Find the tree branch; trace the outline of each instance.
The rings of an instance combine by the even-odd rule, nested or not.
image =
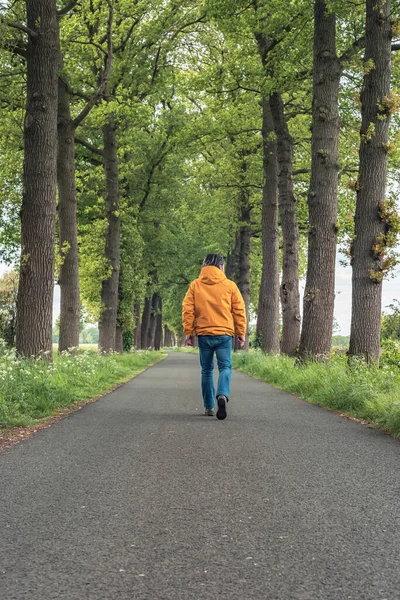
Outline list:
[[[301,168],[303,169],[298,169],[293,171],[292,174],[294,176],[302,174],[307,174],[311,172],[311,169],[305,168]]]
[[[85,119],[95,105],[99,103],[107,88],[109,81],[113,59],[112,44],[112,35],[113,13],[113,5],[109,3],[109,14],[107,26],[107,50],[104,71],[101,77],[98,89],[92,98],[88,102],[81,112],[74,120],[74,127],[77,128],[81,122]]]
[[[82,45],[91,46],[95,47],[97,49],[102,53],[106,55],[106,52],[103,47],[99,44],[91,40],[92,41],[84,41],[76,39],[73,40],[73,44],[74,43]]]
[[[196,19],[192,21],[190,21],[184,24],[179,28],[172,34],[171,39],[172,40],[174,39],[188,27],[189,27],[198,23],[204,22],[204,20],[207,15],[207,13],[206,12]]]
[[[64,16],[77,5],[79,0],[73,0],[67,4],[64,8],[57,11],[57,16],[60,17]]]
[[[81,145],[95,154],[103,157],[104,156],[104,152],[100,149],[83,139],[79,137],[75,136],[75,142],[79,143]]]
[[[75,90],[68,86],[68,91],[70,95],[75,96],[79,98],[81,98],[87,102],[88,102],[91,100],[91,96],[85,93],[80,90]],[[67,82],[63,80],[65,85],[67,85]]]
[[[135,27],[140,23],[141,19],[139,16],[136,20],[134,20],[125,38],[115,50],[116,53],[119,53],[120,51],[124,51],[129,40],[132,34]]]
[[[364,48],[365,48],[365,36],[362,36],[362,37],[355,41],[338,59],[338,60],[341,65],[345,62],[349,60],[360,50]]]
[[[97,92],[88,102],[86,105],[79,114],[74,120],[73,123],[75,128],[77,128],[80,124],[88,115],[94,106],[100,102],[102,93]]]
[[[162,45],[160,45],[157,51],[156,57],[155,60],[153,72],[151,80],[151,86],[153,86],[155,82],[156,77],[158,70],[158,65],[161,52],[162,48]]]
[[[251,188],[259,189],[263,189],[262,185],[239,183],[235,184],[232,184],[214,185],[209,186],[213,189],[220,189],[231,188],[236,189],[243,190]]]
[[[34,31],[22,24],[18,22],[10,22],[4,21],[1,17],[1,21],[5,23],[9,27],[17,29],[29,35],[32,39],[36,39],[38,37],[38,33]]]
[[[18,43],[6,42],[2,43],[2,47],[6,50],[10,51],[12,53],[20,56],[24,58],[25,60],[27,57],[27,53],[26,46],[22,43],[22,39],[20,44],[20,41],[16,42]]]
[[[152,165],[150,170],[146,184],[145,192],[139,206],[140,212],[144,207],[146,203],[149,196],[152,180],[154,173],[157,168],[162,162],[165,157],[168,153],[168,148],[166,151],[165,149],[167,145],[167,141],[164,141],[161,147],[161,151],[165,150],[159,157]]]

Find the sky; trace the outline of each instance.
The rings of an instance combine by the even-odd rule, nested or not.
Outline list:
[[[340,335],[350,335],[351,311],[351,285],[352,271],[351,266],[347,267],[337,264],[336,273],[336,281],[335,316],[340,326]],[[400,299],[400,268],[394,270],[395,278],[383,280],[382,299],[382,311],[385,311],[387,306],[392,303],[394,299]]]

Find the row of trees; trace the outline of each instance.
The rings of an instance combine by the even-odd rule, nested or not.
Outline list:
[[[136,347],[160,346],[161,339],[181,334],[180,304],[190,280],[197,276],[204,253],[215,250],[227,256],[227,274],[238,282],[249,313],[257,313],[257,339],[264,351],[326,358],[331,348],[335,287],[335,261],[338,241],[353,266],[353,305],[350,352],[371,362],[379,359],[382,279],[395,267],[394,249],[399,228],[395,197],[400,154],[397,86],[399,79],[399,7],[377,0],[356,4],[331,0],[282,4],[276,0],[199,1],[189,0],[163,2],[157,9],[141,0],[81,0],[60,5],[54,0],[17,0],[3,11],[0,76],[5,125],[0,135],[3,190],[0,195],[3,260],[12,261],[21,246],[16,333],[17,351],[28,356],[51,350],[53,281],[55,272],[61,291],[59,350],[78,346],[81,303],[100,329],[99,345],[102,350],[122,350],[134,338]],[[306,276],[302,324],[300,317],[299,277]]]

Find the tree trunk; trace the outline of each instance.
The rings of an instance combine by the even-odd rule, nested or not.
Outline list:
[[[379,363],[382,280],[384,273],[385,236],[387,232],[385,228],[384,206],[387,172],[387,149],[390,112],[391,46],[390,2],[381,2],[377,0],[366,0],[366,41],[364,62],[372,65],[365,69],[364,82],[361,95],[362,111],[361,140],[359,154],[360,160],[355,218],[355,233],[352,249],[352,316],[349,355],[363,356],[368,364]]]
[[[43,353],[50,359],[52,358],[52,313],[54,278],[54,256],[56,209],[57,157],[57,77],[59,54],[59,35],[55,0],[27,0],[27,26],[36,33],[36,37],[28,36],[27,59],[27,99],[24,129],[24,154],[23,195],[21,213],[21,252],[20,275],[17,302],[16,345],[18,353],[27,356],[37,356]]]
[[[163,336],[162,345],[163,347],[167,347],[169,346],[168,341],[169,343],[169,339],[168,337],[169,333],[168,329],[166,325],[164,325],[163,332]]]
[[[159,311],[161,298],[160,297],[158,291],[155,291],[152,297],[150,323],[148,344],[150,348],[155,348],[155,341],[157,321],[157,316]]]
[[[115,341],[117,321],[119,273],[120,263],[120,205],[119,198],[118,165],[116,133],[116,127],[113,117],[110,116],[107,124],[103,126],[104,152],[104,164],[106,180],[106,209],[108,225],[106,235],[105,257],[111,270],[110,276],[102,282],[101,297],[103,308],[99,321],[99,349],[104,352],[115,350]]]
[[[74,139],[75,135],[75,129],[70,112],[70,100],[67,86],[59,76],[58,81],[58,155],[57,164],[58,198],[59,248],[61,262],[58,282],[60,287],[60,319],[59,352],[73,348],[79,348],[80,318],[80,298],[78,264],[77,221],[77,196],[76,192]]]
[[[134,348],[137,350],[141,349],[141,309],[140,302],[136,302],[135,304],[135,308],[134,312],[135,316],[134,341]]]
[[[164,347],[172,347],[173,345],[173,335],[172,333],[166,325],[164,327]]]
[[[155,337],[154,350],[159,351],[161,347],[162,343],[162,332],[163,334],[162,325],[162,301],[161,297],[159,297],[158,302],[158,309],[156,317],[156,326]]]
[[[249,203],[248,195],[246,191],[242,191],[240,220],[241,224],[239,234],[240,243],[238,261],[238,287],[242,295],[246,309],[247,327],[244,350],[249,350],[249,330],[248,326],[250,318],[250,254],[251,232],[251,207]]]
[[[271,108],[277,140],[279,210],[283,241],[282,276],[280,294],[282,313],[282,327],[281,352],[291,356],[296,355],[300,336],[300,298],[299,293],[298,250],[299,233],[296,212],[296,200],[293,189],[292,167],[293,155],[293,140],[289,133],[281,95],[275,92],[270,99]]]
[[[262,351],[270,353],[279,353],[279,241],[278,218],[278,188],[277,165],[277,146],[274,134],[274,126],[268,97],[264,96],[262,101],[263,111],[263,123],[262,127],[264,164],[264,177],[262,215],[262,241],[263,261],[257,321],[257,335],[261,340]]]
[[[150,330],[151,308],[151,298],[145,298],[144,307],[142,316],[141,331],[141,348],[146,350],[149,346]]]
[[[312,160],[310,188],[308,198],[309,215],[308,256],[308,264],[303,306],[303,323],[299,351],[299,357],[304,358],[310,357],[323,359],[330,356],[332,336],[335,288],[335,272],[337,223],[338,147],[340,124],[338,109],[338,98],[341,69],[336,54],[335,15],[328,11],[326,0],[316,0],[314,7],[314,56],[313,79],[312,136]]]
[[[240,231],[238,231],[235,238],[235,245],[229,253],[226,260],[225,269],[225,273],[227,278],[232,280],[237,283],[238,279],[238,267],[240,248],[241,239],[240,238]]]

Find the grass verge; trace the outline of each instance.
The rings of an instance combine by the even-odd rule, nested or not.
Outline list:
[[[258,351],[234,353],[232,366],[250,375],[261,379],[278,388],[291,392],[309,402],[314,403],[359,419],[365,420],[381,428],[396,437],[400,437],[400,368],[396,365],[387,365],[380,368],[367,368],[362,362],[354,362],[350,368],[345,355],[333,356],[330,364],[313,363],[297,366],[294,359],[288,357],[265,355]]]
[[[149,366],[165,357],[161,352],[142,351],[123,354],[101,355],[94,352],[80,352],[74,355],[66,353],[55,357],[53,363],[49,363],[45,360],[18,359],[13,351],[6,351],[3,345],[0,349],[0,428],[31,426],[43,419],[77,403],[82,403],[110,391],[117,385],[127,381]]]

